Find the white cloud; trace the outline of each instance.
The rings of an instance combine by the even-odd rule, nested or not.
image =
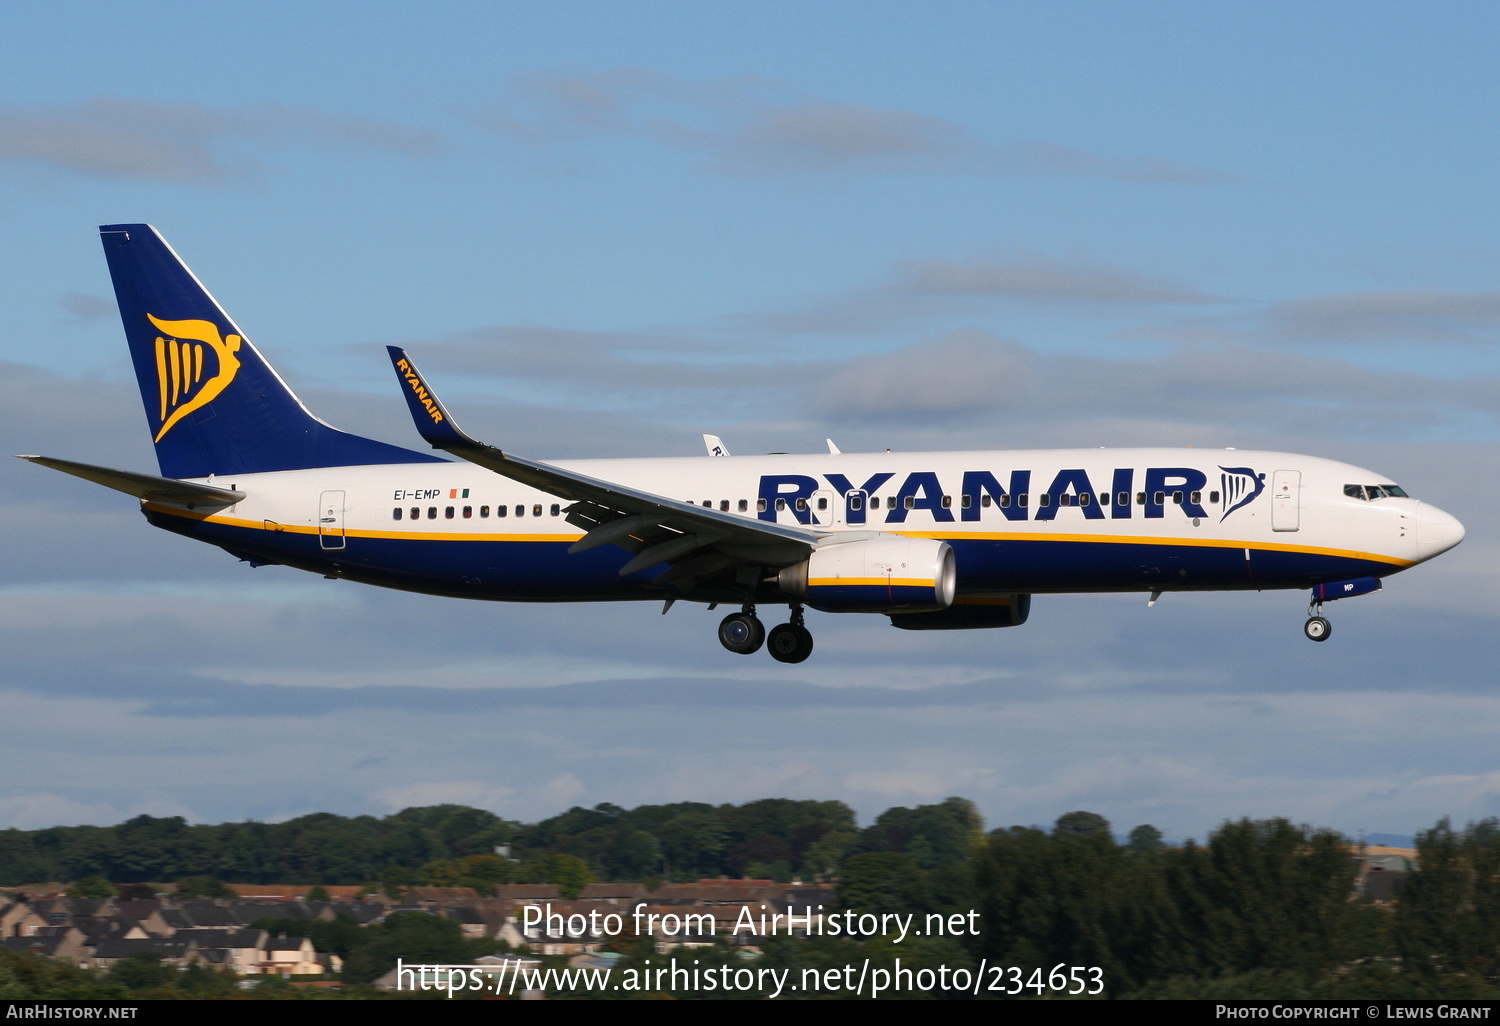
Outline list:
[[[104,96],[91,101],[45,107],[0,107],[0,161],[23,162],[98,176],[192,184],[219,184],[259,174],[260,164],[253,151],[258,147],[302,147],[389,151],[415,155],[431,152],[436,146],[435,134],[389,123],[330,113],[310,107],[268,103],[236,109],[216,108],[190,102],[166,104]]]
[[[499,134],[534,144],[552,144],[600,135],[649,139],[702,154],[708,169],[727,175],[854,173],[951,174],[986,176],[1075,176],[1169,185],[1202,185],[1226,181],[1219,173],[1162,159],[1106,156],[1046,139],[997,144],[980,139],[957,122],[914,111],[791,95],[771,81],[755,78],[686,81],[628,67],[583,76],[535,75],[513,77],[507,94],[474,112],[473,122]]]

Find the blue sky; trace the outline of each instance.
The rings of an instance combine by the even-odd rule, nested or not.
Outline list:
[[[474,433],[536,458],[699,454],[701,431],[721,434],[734,452],[948,448],[1153,444],[1286,449],[1365,465],[1463,519],[1469,538],[1458,552],[1390,580],[1383,594],[1334,607],[1335,638],[1308,645],[1300,594],[1039,599],[1020,630],[911,636],[874,617],[816,617],[816,655],[796,668],[723,653],[701,608],[479,605],[383,592],[234,560],[148,528],[124,499],[17,462],[0,475],[0,722],[0,827],[117,821],[141,811],[215,821],[460,801],[531,821],[579,804],[797,797],[846,800],[864,815],[957,794],[977,800],[991,826],[1049,821],[1075,808],[1198,838],[1226,817],[1279,815],[1349,832],[1399,832],[1500,814],[1500,708],[1491,667],[1500,601],[1500,551],[1493,539],[1500,398],[1495,34],[1492,5],[1032,4],[258,4],[66,4],[10,13],[0,45],[0,206],[9,252],[0,286],[0,354],[11,385],[0,419],[10,449],[150,471],[152,458],[94,226],[148,220],[160,229],[315,410],[340,427],[415,444],[379,346],[406,345]]]

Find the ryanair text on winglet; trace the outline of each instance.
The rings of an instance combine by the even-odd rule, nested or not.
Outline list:
[[[417,399],[423,406],[435,424],[445,421],[443,415],[410,364],[406,359],[400,359],[395,362],[397,368],[409,385]]]

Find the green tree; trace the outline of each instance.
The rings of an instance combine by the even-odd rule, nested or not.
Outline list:
[[[1133,829],[1129,835],[1128,846],[1133,852],[1151,852],[1159,850],[1165,846],[1162,833],[1152,825],[1144,824]]]
[[[1054,825],[1054,835],[1077,834],[1109,833],[1110,827],[1109,821],[1102,816],[1095,813],[1084,811],[1075,811],[1060,816]]]
[[[1402,893],[1397,910],[1397,944],[1406,965],[1430,980],[1445,972],[1461,972],[1494,978],[1500,971],[1500,832],[1494,819],[1471,823],[1462,834],[1455,831],[1446,817],[1431,829],[1417,834],[1418,864]]]
[[[116,888],[106,879],[100,876],[91,876],[75,882],[66,891],[69,898],[108,898],[115,897],[117,893]]]
[[[175,981],[176,970],[164,963],[161,953],[153,951],[130,955],[116,961],[107,973],[109,981],[132,991],[154,990],[167,987]]]
[[[924,913],[929,910],[931,903],[926,874],[911,856],[895,852],[871,852],[852,856],[839,870],[838,892],[840,908],[866,913]]]
[[[455,921],[421,912],[404,912],[390,915],[378,926],[365,930],[365,942],[351,952],[346,960],[343,976],[346,981],[368,984],[395,967],[398,958],[407,963],[464,964],[471,955],[465,942],[460,924]]]

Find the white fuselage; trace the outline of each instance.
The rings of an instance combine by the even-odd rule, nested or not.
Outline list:
[[[559,468],[756,520],[808,527],[821,532],[888,532],[947,541],[955,549],[959,594],[1301,587],[1346,578],[1389,575],[1447,550],[1464,536],[1455,518],[1416,499],[1374,491],[1389,480],[1348,464],[1306,456],[1245,450],[1075,449],[560,461]],[[585,533],[567,521],[568,502],[467,462],[321,468],[208,480],[247,494],[243,501],[208,515],[148,502],[154,522],[255,558],[412,590],[477,597],[544,601],[661,596],[650,584],[660,567],[619,578],[629,554],[612,546],[570,557],[566,548]]]

